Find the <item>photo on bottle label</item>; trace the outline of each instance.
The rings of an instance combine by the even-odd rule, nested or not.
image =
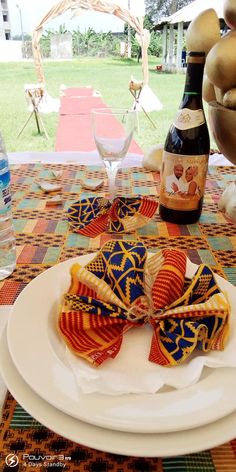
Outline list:
[[[179,210],[194,210],[198,208],[199,202],[203,195],[204,191],[207,168],[208,156],[204,155],[199,156],[183,156],[164,152],[164,163],[162,171],[160,198],[160,203],[167,208]]]

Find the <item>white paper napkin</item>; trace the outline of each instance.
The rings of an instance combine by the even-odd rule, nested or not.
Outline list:
[[[147,325],[129,330],[124,336],[123,342],[119,353],[115,359],[110,359],[99,367],[94,367],[74,354],[66,347],[66,359],[70,366],[75,376],[79,390],[85,393],[91,393],[98,392],[111,395],[134,393],[155,393],[165,385],[177,389],[185,388],[197,382],[201,376],[204,366],[212,368],[229,367],[236,367],[236,320],[231,317],[230,324],[230,337],[224,351],[210,351],[210,353],[205,354],[199,351],[181,365],[174,367],[164,367],[153,363],[148,360],[148,356],[151,344],[152,332],[152,327]]]

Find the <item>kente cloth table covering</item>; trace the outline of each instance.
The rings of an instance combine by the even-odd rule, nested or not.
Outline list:
[[[11,305],[22,290],[32,279],[49,267],[68,258],[97,251],[105,242],[112,240],[135,240],[143,242],[148,250],[155,253],[159,249],[172,248],[184,250],[189,259],[198,265],[202,263],[210,265],[214,272],[228,279],[232,284],[236,285],[236,242],[235,225],[219,212],[217,203],[224,188],[235,179],[236,167],[210,167],[207,180],[203,211],[200,221],[193,225],[175,225],[161,221],[157,213],[146,226],[132,233],[121,235],[105,233],[92,239],[70,232],[68,227],[67,210],[69,206],[80,198],[94,195],[82,189],[81,178],[104,178],[104,169],[99,166],[89,167],[73,164],[66,165],[36,164],[17,165],[11,167],[12,177],[13,208],[17,245],[17,267],[11,276],[0,283],[0,304]],[[233,472],[236,468],[236,440],[211,450],[170,459],[152,459],[117,456],[97,451],[73,443],[61,437],[39,424],[25,412],[15,400],[8,394],[3,413],[3,422],[1,426],[1,470],[6,471],[5,457],[10,453],[23,451],[29,454],[34,450],[49,454],[62,452],[73,457],[64,470],[71,472],[100,471],[124,472],[151,471],[161,472],[179,470],[183,472],[199,472],[204,470],[220,472]],[[159,186],[159,174],[138,168],[122,169],[119,173],[119,194],[123,196],[134,195],[156,196]],[[55,208],[46,206],[48,195],[44,194],[37,185],[38,179],[52,179],[52,169],[63,170],[61,181],[63,190],[62,195],[62,205]],[[104,196],[103,189],[96,191],[96,195]],[[27,471],[32,472],[36,467],[27,467]]]

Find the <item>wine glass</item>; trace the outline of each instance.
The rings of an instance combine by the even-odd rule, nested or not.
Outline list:
[[[135,123],[135,117],[136,113],[135,111],[122,108],[100,108],[92,110],[92,117],[94,138],[97,149],[106,167],[108,177],[109,193],[109,198],[112,202],[116,194],[116,176],[119,164],[126,154],[130,145],[133,135]]]

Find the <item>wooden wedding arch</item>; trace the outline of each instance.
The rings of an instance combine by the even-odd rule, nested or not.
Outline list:
[[[136,17],[128,10],[123,8],[119,5],[108,0],[62,0],[51,8],[36,27],[33,32],[32,44],[35,64],[38,80],[40,84],[45,84],[45,78],[42,65],[42,58],[40,48],[40,40],[43,30],[44,25],[49,21],[69,10],[73,13],[77,11],[92,10],[104,13],[113,14],[128,24],[136,30],[137,38],[142,50],[142,61],[143,83],[144,85],[148,83],[148,55],[147,51],[149,46],[150,36],[149,31],[143,28],[143,17]]]

